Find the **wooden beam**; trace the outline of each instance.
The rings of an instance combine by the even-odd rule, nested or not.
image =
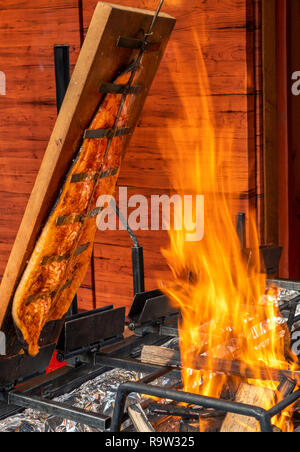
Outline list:
[[[137,432],[143,432],[150,433],[155,431],[153,427],[149,421],[143,409],[139,403],[138,403],[128,407],[128,413],[131,420],[132,421]]]
[[[278,151],[277,128],[277,62],[276,53],[277,49],[276,0],[262,0],[262,48],[263,70],[263,144],[264,166],[263,170],[264,174],[264,206],[265,228],[265,243],[269,243],[277,245],[279,240],[278,219],[279,212],[278,205]]]

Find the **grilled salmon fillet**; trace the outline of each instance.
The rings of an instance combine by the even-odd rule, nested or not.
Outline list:
[[[123,151],[125,137],[114,137],[107,152],[108,138],[85,139],[79,152],[67,176],[58,199],[41,233],[14,295],[12,309],[12,316],[17,329],[21,332],[28,352],[31,356],[35,356],[39,351],[38,341],[42,330],[47,322],[61,319],[66,314],[79,287],[86,273],[90,261],[96,230],[96,210],[98,196],[105,194],[111,195],[114,190],[120,168]],[[122,96],[115,94],[107,94],[101,104],[91,124],[89,129],[109,129],[113,127],[117,116]],[[127,126],[129,108],[134,96],[127,96],[117,127],[122,128]],[[126,73],[118,78],[117,83],[124,84],[128,82],[130,74]]]

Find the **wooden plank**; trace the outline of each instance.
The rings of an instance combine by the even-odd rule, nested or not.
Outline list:
[[[291,214],[290,207],[290,189],[289,184],[290,162],[288,138],[289,129],[288,124],[288,93],[287,86],[288,82],[287,75],[287,67],[288,63],[287,56],[287,14],[288,0],[278,0],[276,3],[277,29],[276,35],[281,37],[277,42],[277,83],[278,89],[277,93],[278,99],[277,139],[279,152],[278,153],[279,176],[278,181],[279,219],[279,242],[283,249],[280,265],[280,271],[279,273],[281,278],[290,278],[290,261],[289,256],[291,247],[295,247],[291,240],[290,221]]]
[[[10,315],[8,307],[12,295],[34,246],[38,234],[56,198],[62,182],[75,154],[79,148],[84,131],[88,126],[101,99],[101,95],[98,91],[100,84],[104,82],[111,82],[121,70],[128,66],[133,57],[133,52],[116,47],[117,38],[121,35],[132,37],[137,36],[141,29],[149,29],[154,13],[149,11],[139,10],[100,2],[97,6],[87,35],[77,63],[63,104],[52,134],[19,230],[0,287],[1,304],[0,309],[0,321],[2,325],[6,314]],[[143,68],[139,76],[139,81],[145,88],[142,93],[136,96],[135,107],[129,113],[129,122],[134,128],[149,89],[161,59],[170,34],[174,26],[175,19],[165,14],[160,14],[152,36],[153,42],[161,42],[161,46],[156,51],[144,55],[143,62]],[[125,141],[129,143],[130,135]]]
[[[263,138],[264,158],[264,201],[265,223],[265,242],[277,245],[279,240],[278,221],[278,150],[277,129],[278,125],[277,120],[277,74],[276,49],[277,36],[276,15],[276,0],[262,0],[262,46],[263,68],[263,124],[264,134]]]
[[[288,188],[289,216],[288,220],[289,250],[289,279],[300,279],[300,183],[299,179],[300,163],[299,124],[300,104],[299,97],[292,88],[294,81],[292,77],[295,72],[299,71],[300,63],[300,49],[296,42],[299,28],[300,3],[296,0],[291,0],[287,2],[287,40],[286,44],[287,60],[287,84],[285,88],[287,92],[287,102],[288,124],[287,136],[288,142]]]
[[[0,275],[2,276],[31,191],[56,118],[53,45],[67,42],[70,46],[71,71],[79,53],[78,0],[53,0],[50,5],[46,0],[24,2],[20,0],[8,0],[0,4],[1,17],[0,28],[0,70],[6,73],[6,96],[0,95],[0,153],[1,163],[0,204],[6,220],[0,224],[0,249],[1,253]],[[13,199],[9,196],[13,191],[24,195]]]
[[[153,427],[149,421],[141,405],[142,404],[137,403],[137,404],[130,405],[128,408],[128,413],[130,418],[134,425],[136,431],[139,432],[144,432],[148,433],[155,432],[155,431]]]

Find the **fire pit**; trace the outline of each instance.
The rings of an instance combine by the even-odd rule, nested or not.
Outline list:
[[[184,391],[181,378],[182,366],[178,344],[180,332],[174,323],[176,314],[165,296],[160,293],[161,311],[153,309],[152,319],[139,317],[139,327],[135,329],[135,335],[94,352],[81,350],[70,355],[61,351],[60,359],[67,359],[69,363],[81,363],[77,371],[63,368],[38,381],[31,388],[29,383],[19,386],[11,400],[31,409],[15,416],[7,418],[0,423],[0,429],[7,431],[37,430],[60,431],[136,431],[169,432],[224,431],[227,425],[233,423],[234,431],[241,429],[249,431],[258,430],[269,432],[282,430],[271,423],[281,413],[285,413],[286,417],[284,428],[288,425],[290,429],[296,430],[299,422],[298,409],[300,372],[296,371],[277,369],[248,367],[241,362],[215,358],[213,373],[209,370],[211,363],[204,354],[195,361],[195,367],[188,372],[201,370],[200,388],[205,378],[213,379],[225,374],[227,381],[219,398],[192,393]],[[299,306],[300,283],[276,280],[277,285],[282,284],[279,299],[279,305],[284,315],[282,318],[285,323],[289,322],[292,332],[297,327]],[[273,378],[276,386],[276,400],[271,408],[265,409],[256,404],[269,393],[270,389],[249,385],[246,381],[256,379],[259,371],[261,379]],[[136,312],[137,299],[142,312],[145,306],[157,305],[152,292],[143,294],[143,303],[141,303],[141,294],[136,296],[132,306],[132,312]],[[39,412],[47,411],[45,405],[49,399],[55,404],[68,405],[69,412],[61,410],[56,416],[47,414],[43,415]],[[98,413],[102,420],[102,426],[96,425],[94,419],[72,415],[72,408]],[[253,396],[252,403],[244,403],[237,401],[238,393],[244,395],[245,390],[249,401],[249,393]],[[92,374],[99,375],[90,380]],[[87,381],[80,386],[79,381]],[[67,414],[71,420],[64,419]],[[75,386],[73,391],[65,393]],[[135,412],[137,406],[139,411]]]

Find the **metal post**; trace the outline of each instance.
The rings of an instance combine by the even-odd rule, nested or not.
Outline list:
[[[143,248],[144,247],[138,246],[133,246],[132,249],[132,261],[133,277],[133,281],[134,295],[138,294],[139,293],[145,292],[144,271]]]
[[[55,71],[56,89],[56,93],[57,113],[59,113],[70,81],[70,66],[69,49],[69,45],[54,45],[54,59]],[[76,294],[68,312],[67,317],[78,313],[78,300]]]
[[[133,282],[133,290],[134,294],[145,292],[144,262],[143,253],[143,247],[140,245],[136,236],[130,227],[127,221],[122,214],[114,201],[112,201],[111,205],[117,214],[121,222],[126,229],[130,237],[133,242],[132,253],[132,260]]]
[[[241,245],[241,249],[244,250],[246,247],[246,231],[245,222],[246,218],[245,213],[238,213],[237,216],[236,231]]]
[[[58,114],[61,108],[70,80],[70,72],[69,49],[69,45],[54,45],[54,60],[55,68],[56,90],[57,112]]]

